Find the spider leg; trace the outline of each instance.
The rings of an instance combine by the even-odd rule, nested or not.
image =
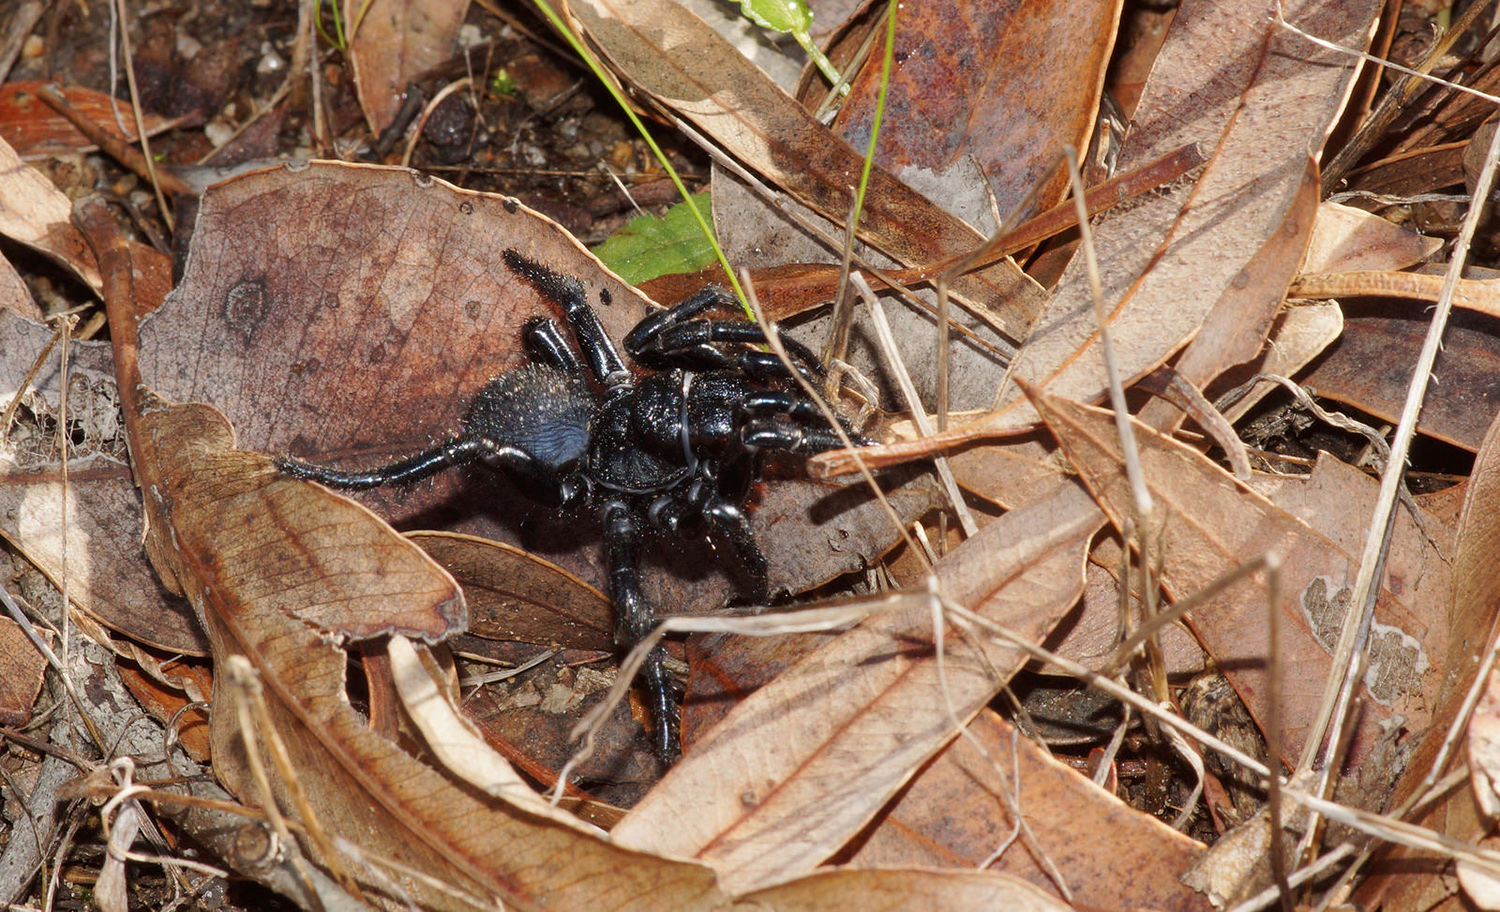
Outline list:
[[[791,373],[784,362],[774,352],[751,349],[744,349],[737,352],[733,358],[734,366],[747,375],[763,382],[783,381],[791,378]],[[816,386],[824,374],[822,370],[814,372],[798,361],[792,361],[793,368],[808,384]]]
[[[712,497],[703,507],[702,514],[712,530],[730,544],[744,569],[750,585],[745,593],[748,600],[763,605],[769,598],[768,568],[766,560],[756,541],[747,516],[738,505],[719,497]]]
[[[654,609],[642,592],[639,565],[639,556],[643,529],[639,515],[624,500],[610,499],[602,506],[602,514],[610,593],[616,612],[616,639],[620,649],[629,649],[648,635],[657,620]],[[659,756],[672,761],[680,754],[680,713],[673,684],[665,666],[666,650],[659,644],[647,654],[642,670],[647,699],[655,726],[654,745]]]
[[[524,348],[532,362],[546,365],[574,376],[582,376],[583,368],[576,353],[568,344],[556,322],[544,317],[535,317],[526,321],[522,330],[522,340]]]
[[[755,374],[785,377],[789,375],[785,367],[773,353],[747,350],[731,353],[712,348],[714,343],[766,344],[768,338],[758,325],[744,322],[700,319],[664,325],[632,346],[627,336],[627,350],[635,357],[667,363],[679,358],[690,360],[696,365],[708,360],[715,360],[714,367],[739,367]],[[814,353],[803,344],[783,335],[780,340],[799,371],[820,378],[827,372]]]
[[[746,447],[753,449],[775,449],[797,455],[812,455],[830,450],[839,449],[844,446],[838,435],[825,426],[802,425],[770,419],[760,418],[746,423],[740,431],[740,437]],[[868,444],[868,440],[859,435],[850,434],[850,439],[856,446]]]
[[[646,349],[654,338],[670,327],[689,321],[715,306],[732,303],[733,299],[725,290],[716,285],[709,285],[690,296],[674,307],[664,311],[654,313],[642,319],[626,336],[624,340],[626,351],[634,357]]]
[[[565,315],[592,374],[605,388],[611,391],[628,387],[634,380],[589,302],[583,286],[579,281],[562,275],[526,258],[514,249],[507,249],[503,255],[507,265],[544,295],[563,308]],[[601,300],[608,304],[608,295],[601,292]]]
[[[329,487],[346,490],[365,490],[383,485],[415,482],[435,475],[449,468],[469,463],[492,453],[492,444],[480,437],[463,435],[436,447],[377,468],[363,471],[348,472],[304,462],[287,457],[277,457],[274,461],[279,471],[296,478],[319,482]]]
[[[785,415],[797,421],[822,423],[826,420],[822,412],[814,402],[806,397],[793,392],[781,390],[764,390],[751,393],[744,398],[740,405],[743,412],[749,415]]]
[[[843,447],[843,442],[828,427],[826,417],[813,401],[797,393],[779,390],[765,390],[749,394],[741,404],[741,410],[748,416],[763,416],[745,425],[743,433],[753,433],[758,439],[745,438],[747,445],[787,450],[796,453],[810,454]],[[855,432],[844,416],[836,414],[840,427],[855,446],[869,445],[872,441]],[[795,429],[801,432],[800,442],[795,441],[796,435],[788,431],[780,431],[788,425],[768,419],[782,414],[798,424]],[[789,447],[777,442],[793,439],[793,445]]]

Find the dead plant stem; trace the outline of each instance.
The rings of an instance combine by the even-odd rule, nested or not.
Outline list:
[[[130,94],[131,107],[146,169],[157,201],[162,219],[169,231],[175,231],[172,208],[168,205],[152,154],[134,69],[131,47],[128,34],[125,0],[115,0],[111,8],[117,10],[119,29],[119,43],[124,61],[124,67]]]
[[[909,373],[881,304],[862,274],[855,273],[851,279],[867,306],[881,350],[922,436],[932,436],[934,430]],[[941,483],[966,537],[971,537],[978,533],[978,525],[965,501],[945,456],[940,453],[932,458]]]

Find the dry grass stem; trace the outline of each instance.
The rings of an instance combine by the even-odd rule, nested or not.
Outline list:
[[[865,302],[876,332],[877,341],[888,366],[891,370],[914,421],[923,437],[933,436],[934,430],[908,371],[880,302],[862,275],[855,274],[850,278]],[[944,455],[938,454],[933,459],[941,484],[967,538],[978,533],[978,525],[967,505]],[[944,408],[940,400],[939,407]]]

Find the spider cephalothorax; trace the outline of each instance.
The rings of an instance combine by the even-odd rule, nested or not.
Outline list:
[[[644,535],[651,528],[678,535],[706,533],[735,554],[744,571],[747,598],[760,603],[768,596],[767,568],[743,507],[759,474],[762,449],[809,456],[842,445],[813,402],[797,392],[785,365],[773,354],[747,347],[766,338],[755,324],[707,320],[700,316],[725,298],[721,289],[707,288],[675,308],[646,317],[625,338],[625,350],[637,364],[655,371],[639,376],[628,369],[589,303],[583,285],[509,250],[505,263],[562,309],[578,346],[573,350],[555,321],[537,317],[524,324],[522,339],[531,364],[491,379],[474,398],[460,432],[443,444],[379,468],[352,473],[283,458],[276,463],[287,474],[349,491],[422,479],[454,466],[478,461],[529,480],[540,498],[560,506],[596,508],[603,527],[610,595],[616,607],[616,640],[627,650],[649,633],[657,614],[641,591],[639,560]],[[679,753],[677,700],[664,663],[665,652],[658,646],[648,657],[642,672],[655,723],[655,748],[666,758]],[[797,371],[811,377],[823,369],[807,348],[784,339]]]

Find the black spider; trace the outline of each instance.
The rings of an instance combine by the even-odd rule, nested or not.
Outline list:
[[[625,338],[625,349],[637,364],[656,371],[639,376],[628,369],[587,300],[582,284],[508,250],[503,258],[510,267],[563,309],[584,360],[568,345],[556,321],[534,317],[524,325],[522,339],[531,364],[491,379],[475,397],[459,433],[439,446],[369,471],[347,472],[280,457],[276,465],[287,474],[349,491],[420,480],[449,468],[478,461],[532,482],[536,493],[556,506],[596,506],[602,521],[610,595],[616,607],[616,644],[627,650],[651,631],[657,612],[642,594],[638,562],[645,532],[652,527],[677,535],[708,533],[735,554],[745,573],[745,596],[758,604],[768,597],[767,567],[743,508],[760,471],[762,449],[809,455],[842,446],[816,406],[796,389],[788,369],[774,354],[747,347],[767,340],[755,324],[704,319],[700,315],[726,299],[723,290],[710,286],[672,309],[645,317]],[[659,755],[671,759],[680,751],[677,702],[660,645],[648,657],[643,669]],[[785,348],[805,377],[821,376],[824,368],[806,347],[784,338]]]

